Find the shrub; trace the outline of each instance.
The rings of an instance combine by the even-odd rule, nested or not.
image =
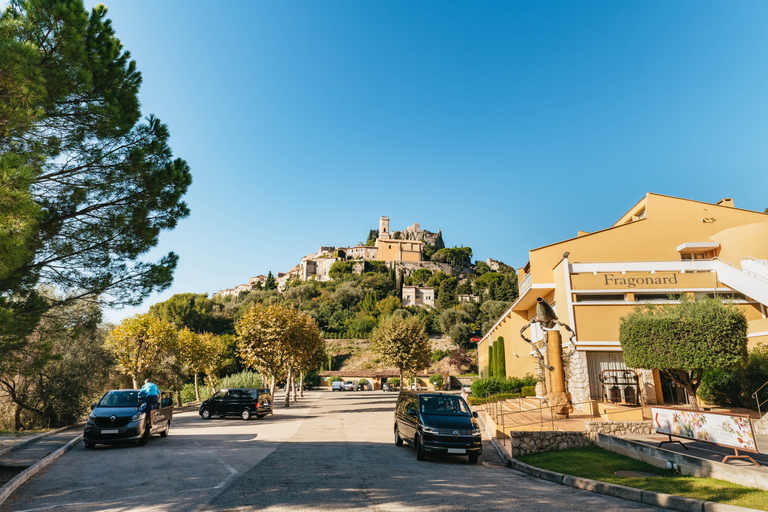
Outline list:
[[[536,386],[537,378],[529,374],[523,378],[511,377],[504,379],[494,377],[486,378],[481,378],[474,381],[471,386],[472,394],[477,397],[501,393],[520,393],[523,387],[530,386]]]
[[[527,397],[536,396],[536,393],[535,386],[525,386],[521,388],[521,393],[523,397]]]
[[[220,379],[217,386],[221,389],[230,388],[262,388],[262,379],[260,374],[246,370],[236,374],[230,375]]]
[[[181,390],[181,395],[182,403],[186,403],[193,402],[196,400],[194,383],[188,383],[183,386]],[[207,386],[203,385],[199,385],[199,389],[200,399],[204,400],[210,397],[210,390]]]
[[[333,376],[328,379],[329,384],[337,381],[342,381],[342,379],[338,376]]]
[[[429,382],[434,385],[435,388],[438,389],[442,387],[443,383],[443,375],[441,374],[434,374],[429,378]]]
[[[704,372],[701,385],[698,392],[704,400],[722,406],[744,407],[756,409],[756,403],[752,394],[768,380],[768,345],[758,344],[749,354],[746,366],[728,369],[712,369]],[[762,401],[767,397],[765,388],[758,394]]]
[[[434,350],[431,354],[431,359],[433,363],[435,363],[450,355],[450,353],[448,350],[444,350],[438,349],[439,350]]]
[[[488,403],[494,403],[503,400],[512,399],[516,399],[521,397],[521,395],[516,393],[502,393],[498,394],[492,395],[487,398],[483,396],[484,397],[477,397],[473,396],[469,397],[470,405],[482,405]]]
[[[400,385],[400,379],[397,377],[392,378],[388,379],[388,381],[392,386],[396,386],[396,387]]]
[[[304,384],[309,388],[315,388],[319,386],[321,381],[321,377],[317,373],[313,372],[308,372],[304,377]]]

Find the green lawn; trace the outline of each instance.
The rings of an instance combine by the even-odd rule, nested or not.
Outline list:
[[[677,475],[672,471],[655,467],[637,460],[595,447],[562,450],[518,457],[519,460],[533,466],[552,471],[637,488],[709,501],[768,511],[768,492],[759,489],[749,488],[721,480]],[[662,478],[619,477],[613,473],[622,470],[640,471],[662,475]]]

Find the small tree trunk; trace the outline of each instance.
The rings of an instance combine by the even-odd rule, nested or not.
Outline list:
[[[14,430],[17,431],[21,430],[22,426],[20,417],[21,411],[21,407],[18,403],[14,403]]]
[[[198,384],[198,372],[195,372],[194,376],[194,380],[195,390],[196,401],[200,401],[199,387]]]
[[[137,377],[136,375],[132,375],[132,381],[133,387],[134,389],[138,389],[137,381]]]
[[[304,375],[305,377],[304,371],[302,371],[300,376],[300,380],[299,389],[300,397],[304,398],[303,390],[304,392]]]
[[[292,377],[292,368],[289,368],[288,373],[288,375],[286,379],[285,398],[285,407],[290,407],[290,385]]]
[[[273,403],[275,398],[276,378],[274,374],[273,373],[270,378],[271,378],[270,383],[270,394],[272,397]]]

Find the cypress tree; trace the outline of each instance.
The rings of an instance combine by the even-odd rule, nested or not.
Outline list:
[[[494,370],[493,360],[494,350],[494,346],[489,344],[488,351],[488,365],[487,369],[488,373],[488,377],[493,377],[494,375]]]
[[[495,369],[494,376],[501,379],[506,379],[505,352],[504,340],[503,337],[499,337],[494,345],[495,349],[494,360]]]

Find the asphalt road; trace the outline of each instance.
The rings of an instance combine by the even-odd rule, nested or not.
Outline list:
[[[590,510],[613,511],[654,510],[638,504],[537,480],[503,467],[490,443],[486,443],[479,464],[469,464],[465,457],[454,456],[418,462],[413,448],[394,446],[392,433],[393,413],[396,394],[377,392],[338,393],[311,391],[298,406],[277,409],[275,415],[262,420],[216,419],[204,422],[195,412],[176,415],[171,433],[165,440],[154,436],[145,447],[100,447],[88,451],[81,444],[21,487],[0,511],[210,511],[218,510],[323,511],[506,511],[519,508],[528,512]]]

